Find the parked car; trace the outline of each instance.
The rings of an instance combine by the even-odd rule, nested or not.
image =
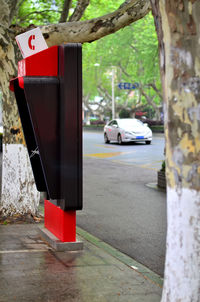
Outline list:
[[[125,119],[115,119],[109,122],[104,128],[104,139],[105,143],[109,143],[111,141],[116,141],[120,144],[127,142],[144,142],[147,144],[151,144],[152,138],[152,132],[148,125],[144,123],[137,119],[127,118],[123,118]]]

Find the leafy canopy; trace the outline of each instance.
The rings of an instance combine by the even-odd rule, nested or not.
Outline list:
[[[136,82],[147,89],[150,96],[155,95],[155,91],[148,87],[148,83],[154,83],[159,90],[161,88],[159,68],[158,51],[158,45],[153,18],[151,14],[148,14],[147,16],[133,24],[121,30],[116,33],[103,38],[90,44],[85,44],[83,47],[83,52],[84,58],[83,62],[84,80],[84,90],[85,94],[90,93],[92,100],[97,94],[97,87],[100,83],[111,95],[111,71],[113,66],[115,70],[115,94],[117,99],[123,101],[127,99],[130,90],[120,90],[117,85],[121,82],[128,82],[132,83]],[[159,97],[155,96],[155,102],[160,103]],[[138,99],[138,94],[135,90],[134,96]]]
[[[122,103],[129,98],[130,91],[126,90],[120,90],[116,85],[121,82],[137,82],[144,87],[149,83],[154,83],[159,90],[161,86],[160,81],[158,55],[158,50],[157,39],[152,15],[149,13],[146,17],[112,35],[109,35],[99,40],[89,44],[87,43],[83,45],[83,69],[84,95],[90,95],[90,99],[94,100],[95,96],[99,95],[97,87],[99,85],[111,95],[111,70],[114,65],[115,74],[115,94],[117,102]],[[54,23],[58,23],[63,6],[65,0],[23,0],[19,8],[18,13],[13,22],[25,27],[31,24],[38,25],[44,25]],[[103,0],[91,0],[89,5],[82,16],[81,20],[85,20],[97,17],[111,12],[117,9],[124,1],[122,0],[113,0],[109,1]],[[148,94],[151,98],[155,96],[154,101],[159,105],[160,99],[156,95],[152,88],[148,88]],[[134,91],[129,101],[130,104],[137,102],[139,96],[138,91]],[[77,1],[72,1],[71,7],[69,11],[69,17],[76,7]],[[144,97],[141,97],[141,101],[145,102]]]
[[[58,23],[61,13],[63,8],[64,0],[33,0],[35,1],[28,0],[24,0],[20,6],[17,17],[13,21],[13,23],[20,23],[20,25],[25,27],[31,24],[38,25],[43,25],[55,23]],[[91,0],[90,3],[81,19],[81,20],[85,20],[98,17],[105,14],[109,13],[117,9],[124,1],[122,0],[115,0],[117,1],[112,0],[108,1],[104,0]],[[69,17],[73,13],[78,1],[72,1],[71,7],[69,13]]]

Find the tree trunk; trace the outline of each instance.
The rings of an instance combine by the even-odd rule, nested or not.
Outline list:
[[[200,191],[200,79],[200,46],[199,42],[200,38],[199,22],[200,10],[200,2],[195,0],[191,1],[157,0],[151,2],[159,3],[160,14],[162,21],[164,53],[162,53],[163,62],[162,67],[165,101],[165,120],[166,150],[167,198],[168,229],[167,234],[167,244],[164,286],[162,298],[162,302],[199,302],[200,292]]]
[[[4,46],[4,56],[1,52],[0,69],[0,80],[3,97],[3,123],[4,127],[3,146],[2,171],[2,193],[0,206],[1,214],[6,216],[15,214],[16,213],[24,214],[29,212],[33,214],[36,214],[39,203],[39,193],[36,189],[28,154],[25,143],[16,103],[14,93],[9,90],[9,83],[10,79],[17,76],[17,71],[16,66],[19,59],[19,52],[17,48],[16,43],[9,41],[9,36]],[[6,34],[4,34],[4,42],[5,40]]]

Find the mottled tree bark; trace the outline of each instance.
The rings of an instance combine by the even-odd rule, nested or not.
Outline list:
[[[190,0],[181,0],[177,1],[171,0],[156,0],[152,2],[154,6],[154,16],[157,16],[156,21],[161,20],[159,31],[163,34],[163,38],[160,42],[163,61],[161,65],[161,73],[163,77],[163,84],[165,100],[165,120],[166,154],[167,194],[167,212],[168,220],[167,243],[164,286],[162,298],[162,302],[199,302],[200,292],[200,177],[200,54],[200,29],[199,25],[200,7],[200,1]]]
[[[48,45],[49,46],[60,44],[64,42],[77,42],[82,43],[87,42],[91,42],[101,38],[109,34],[113,33],[126,26],[144,17],[150,10],[151,6],[149,0],[133,0],[127,1],[128,3],[111,13],[94,19],[83,21],[71,22],[65,23],[48,25],[41,28]]]
[[[36,214],[39,203],[39,193],[37,192],[29,159],[19,116],[14,94],[9,91],[9,80],[17,75],[17,70],[16,70],[19,53],[16,44],[9,40],[7,47],[4,47],[4,55],[0,61],[0,79],[3,101],[3,122],[4,128],[3,145],[2,168],[2,181],[1,210],[2,214],[7,216],[16,213],[23,214],[29,212],[33,214]],[[6,36],[4,35],[4,41]]]

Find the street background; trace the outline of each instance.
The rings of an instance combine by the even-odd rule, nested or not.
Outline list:
[[[114,143],[106,145],[103,141],[103,132],[88,132],[84,131],[83,140],[83,147],[84,151],[83,162],[83,211],[77,211],[77,225],[146,266],[163,277],[165,254],[166,226],[166,193],[156,189],[157,177],[157,172],[160,168],[164,157],[164,138],[163,134],[154,134],[153,140],[151,145],[139,144],[128,144],[119,146],[118,144]],[[0,153],[0,159],[2,159],[2,153]],[[0,165],[2,165],[2,160],[0,161]]]
[[[157,182],[157,172],[161,167],[162,161],[164,158],[164,134],[154,134],[153,140],[151,145],[139,144],[133,144],[119,145],[114,143],[106,145],[103,141],[103,133],[95,132],[84,132],[84,176],[83,211],[77,211],[77,225],[123,252],[139,262],[145,265],[155,272],[163,276],[165,253],[166,229],[166,193],[154,188]]]
[[[57,252],[51,249],[40,237],[38,230],[38,224],[28,224],[0,225],[0,268],[1,272],[0,297],[1,302],[14,301],[27,302],[43,301],[56,302],[64,301],[73,302],[101,301],[126,302],[160,302],[162,290],[162,279],[155,272],[162,276],[164,264],[166,227],[165,192],[156,190],[151,183],[156,181],[157,163],[162,160],[163,137],[158,136],[154,138],[152,145],[124,145],[120,146],[116,144],[104,145],[102,133],[84,133],[84,210],[77,212],[77,228],[77,239],[84,242],[84,250],[80,252]],[[151,186],[147,186],[150,182]]]

